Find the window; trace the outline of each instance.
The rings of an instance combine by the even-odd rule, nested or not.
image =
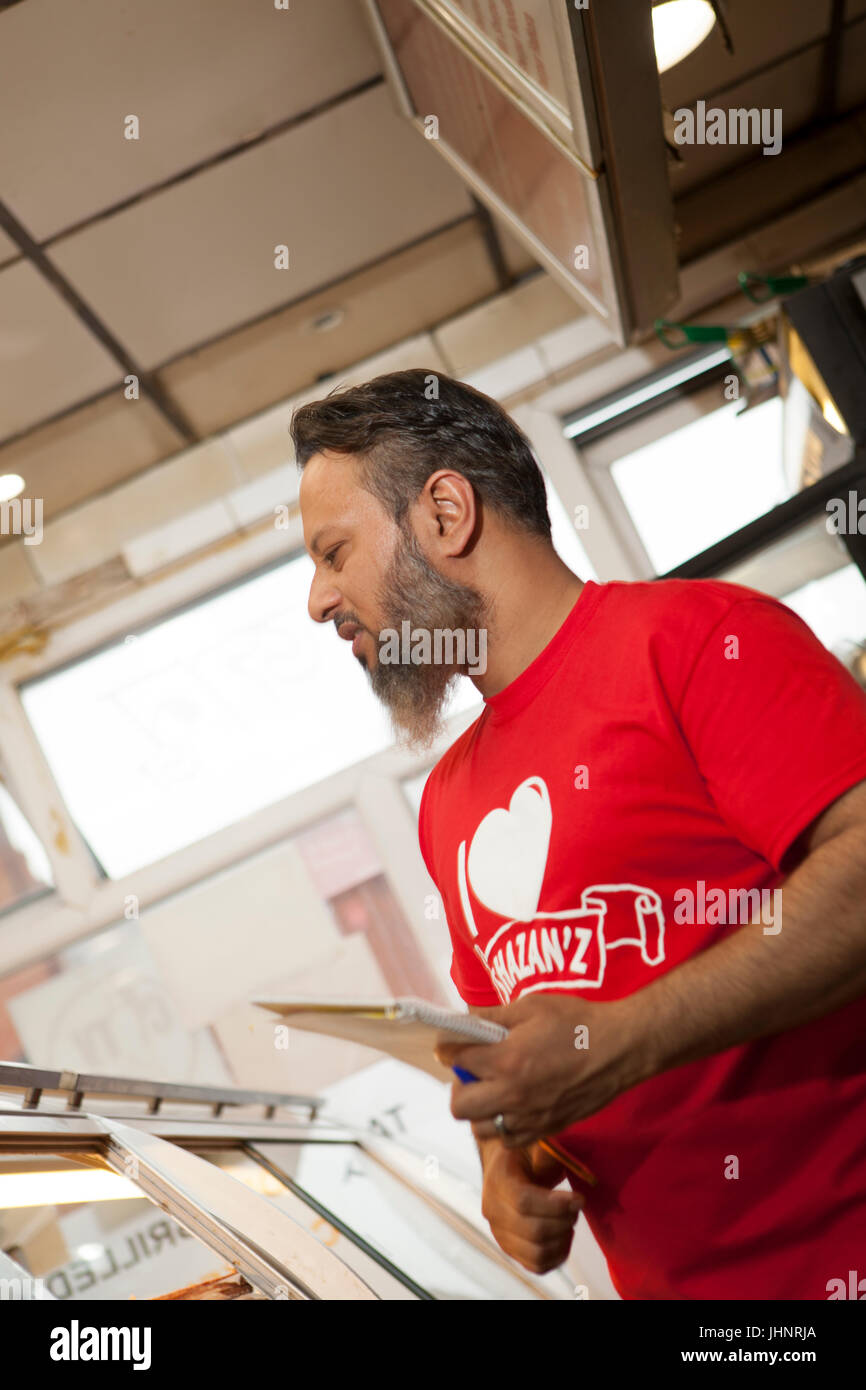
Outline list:
[[[387,747],[393,742],[389,721],[360,667],[332,629],[311,622],[306,606],[313,565],[305,554],[163,620],[146,630],[22,687],[21,698],[75,822],[109,877],[120,878]],[[451,710],[463,709],[479,697],[467,680],[456,694]]]
[[[597,575],[575,528],[561,500],[549,480],[545,476],[545,483],[551,527],[551,537],[554,548],[566,565],[583,580],[597,579]]]
[[[565,432],[578,449],[638,577],[718,578],[774,595],[800,614],[822,641],[866,685],[866,543],[849,520],[849,534],[836,534],[827,520],[831,498],[841,498],[850,515],[857,516],[856,500],[866,514],[866,464],[853,453],[850,439],[839,437],[817,467],[805,441],[805,425],[816,413],[793,388],[784,403],[766,383],[765,400],[745,410],[735,401],[725,402],[724,385],[731,380],[731,362],[704,353],[582,411],[565,422]]]
[[[768,593],[778,598],[802,617],[826,646],[862,679],[862,648],[866,641],[866,583],[841,538],[828,531],[825,514],[821,513],[738,564],[718,571],[719,578]]]
[[[404,794],[417,819],[420,812],[420,808],[423,791],[431,769],[427,769],[421,773],[403,780],[402,788]]]
[[[302,555],[23,688],[21,697],[74,820],[109,876],[117,879],[385,747],[390,741],[389,727],[358,666],[332,632],[311,623],[305,607],[313,565]]]
[[[863,655],[866,650],[866,585],[860,572],[854,564],[849,564],[828,576],[813,580],[784,596],[784,602],[802,617],[826,646],[847,664],[852,666],[859,678],[863,677]]]
[[[669,373],[670,381],[680,383],[667,389],[662,375],[651,394],[636,387],[621,400],[622,415],[598,408],[582,412],[565,430],[577,446],[637,572],[647,577],[665,573],[790,497],[793,489],[784,467],[781,402],[776,396],[743,412],[743,401],[725,399],[725,381],[730,379],[731,361],[700,371],[700,358],[684,382],[684,368]]]
[[[781,448],[781,400],[773,399],[739,416],[737,403],[730,403],[620,457],[611,465],[611,475],[656,572],[661,574],[707,548],[791,495],[783,474]]]
[[[51,890],[54,884],[49,860],[40,841],[8,792],[0,781],[0,913],[20,905]]]
[[[376,1055],[357,1044],[299,1034],[288,1050],[274,1049],[271,1017],[248,1003],[251,998],[285,993],[420,997],[444,1004],[443,984],[424,947],[451,952],[445,921],[423,922],[423,944],[413,930],[386,873],[386,867],[356,808],[348,807],[140,912],[140,918],[110,926],[0,980],[0,1057],[49,1067],[62,1066],[90,1073],[160,1078],[169,1081],[313,1093],[371,1064]]]
[[[139,922],[131,921],[112,926],[63,948],[55,954],[0,979],[0,1038],[5,1059],[49,1067],[62,1066],[85,1072],[126,1075],[205,1084],[232,1084],[212,1029],[187,1027],[146,942]]]

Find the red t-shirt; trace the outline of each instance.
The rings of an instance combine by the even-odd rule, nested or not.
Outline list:
[[[564,624],[537,658],[506,688],[486,702],[482,715],[449,749],[429,776],[420,811],[420,847],[444,903],[453,944],[452,978],[466,1003],[493,1006],[533,992],[563,991],[599,1001],[627,996],[738,928],[762,933],[768,971],[785,951],[784,921],[777,908],[785,854],[799,834],[836,798],[866,776],[866,695],[799,617],[774,599],[723,581],[587,582]],[[640,1299],[827,1299],[828,1281],[866,1273],[866,997],[818,1020],[668,1071],[640,1084],[558,1137],[599,1179],[584,1208],[621,1296]]]

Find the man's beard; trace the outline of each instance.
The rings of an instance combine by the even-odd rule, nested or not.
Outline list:
[[[377,603],[384,618],[382,630],[403,633],[402,624],[408,621],[410,630],[430,633],[456,631],[479,633],[485,627],[489,604],[475,589],[445,578],[428,562],[412,531],[404,526],[382,583]],[[386,707],[397,739],[412,749],[427,750],[443,729],[443,711],[458,677],[466,672],[465,662],[386,662],[379,659],[369,673],[372,689]]]

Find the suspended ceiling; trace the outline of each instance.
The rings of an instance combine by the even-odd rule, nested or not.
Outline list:
[[[0,12],[0,472],[20,472],[48,517],[356,361],[494,295],[536,267],[530,256],[465,189],[452,169],[397,114],[358,0],[292,0],[289,10],[234,0],[20,0]],[[681,264],[847,180],[866,165],[866,0],[728,0],[726,11],[735,52],[727,53],[720,30],[660,82],[668,112],[704,99],[708,105],[782,108],[785,144],[775,159],[744,146],[688,146],[670,166]],[[132,373],[141,379],[141,400],[124,400],[123,380]],[[289,246],[289,269],[275,269],[274,247]],[[124,121],[137,116],[140,139],[124,139]]]

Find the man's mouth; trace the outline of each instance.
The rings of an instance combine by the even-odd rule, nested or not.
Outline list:
[[[338,633],[341,638],[352,642],[352,652],[355,657],[359,656],[360,648],[364,633],[364,629],[356,623],[348,622],[344,622],[338,629]]]

